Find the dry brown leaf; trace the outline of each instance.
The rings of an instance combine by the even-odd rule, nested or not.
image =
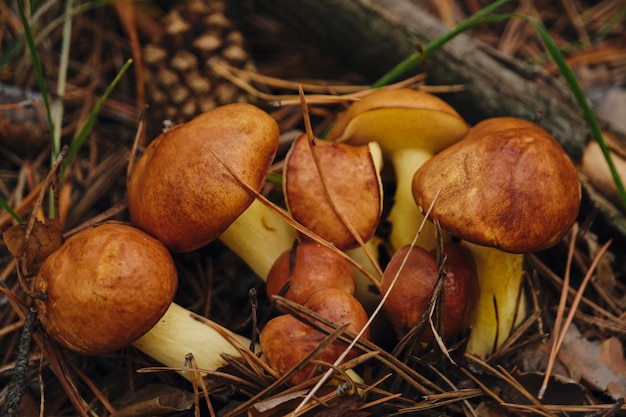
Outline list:
[[[3,238],[7,248],[14,257],[21,258],[22,263],[30,274],[35,274],[44,260],[62,244],[62,224],[59,218],[49,219],[44,223],[36,219],[27,245],[23,247],[24,240],[27,227],[27,223],[18,224],[10,227],[3,232]]]
[[[604,392],[615,399],[626,397],[626,361],[624,357],[624,349],[622,344],[616,337],[611,337],[602,341],[591,341],[587,339],[573,325],[568,328],[562,347],[558,354],[558,358],[568,370],[573,379],[586,383],[591,389]]]
[[[162,416],[188,410],[194,405],[193,393],[177,389],[169,386],[161,385],[149,385],[141,390],[122,400],[121,406],[116,413],[111,414],[111,417],[127,417]]]

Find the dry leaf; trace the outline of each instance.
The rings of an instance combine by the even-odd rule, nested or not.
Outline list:
[[[36,219],[27,246],[25,249],[23,246],[27,223],[18,224],[10,227],[3,232],[3,238],[7,248],[13,256],[20,259],[28,272],[32,275],[36,274],[41,264],[49,255],[61,246],[62,242],[62,223],[59,218],[49,219],[44,223]]]
[[[586,383],[591,389],[604,392],[614,399],[626,397],[626,361],[624,357],[624,349],[622,344],[617,338],[612,337],[602,341],[589,341],[572,325],[568,329],[562,346],[557,357],[568,370],[573,379]]]
[[[162,416],[188,410],[194,405],[194,396],[192,392],[183,391],[169,386],[161,385],[149,385],[144,388],[134,393],[122,401],[122,406],[110,417],[137,417]]]

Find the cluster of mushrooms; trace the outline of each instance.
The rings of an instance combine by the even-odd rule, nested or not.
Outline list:
[[[275,207],[259,194],[277,152],[280,130],[271,116],[253,105],[239,103],[219,107],[162,133],[147,148],[133,168],[126,187],[131,224],[108,222],[74,234],[44,262],[35,280],[34,290],[46,295],[36,302],[42,324],[50,335],[63,346],[85,354],[100,354],[132,345],[167,366],[180,369],[191,352],[201,370],[216,370],[225,364],[222,354],[240,358],[249,341],[173,303],[178,278],[170,252],[191,252],[218,238],[242,258],[261,279],[266,280],[269,298],[279,295],[367,338],[368,314],[383,295],[385,314],[399,335],[416,325],[425,313],[438,279],[443,273],[442,305],[443,319],[423,334],[426,339],[436,333],[445,341],[469,334],[465,352],[485,357],[505,341],[516,321],[525,315],[522,287],[523,254],[546,249],[560,241],[576,220],[582,193],[576,168],[555,139],[534,123],[510,117],[490,118],[470,128],[454,109],[434,95],[410,89],[381,89],[352,104],[338,116],[325,141],[303,134],[294,141],[283,163],[283,189],[287,209]],[[259,338],[264,360],[280,375],[288,372],[327,336],[287,314],[269,320]],[[387,244],[393,253],[383,272],[376,261],[375,231],[381,218],[383,191],[380,174],[383,163],[393,166],[396,188],[392,210],[387,219],[393,226]],[[317,358],[324,362],[334,362],[348,345],[333,341]],[[290,382],[297,383],[320,371],[312,365],[295,373]],[[444,233],[435,235],[437,222]],[[413,238],[424,223],[416,243]]]

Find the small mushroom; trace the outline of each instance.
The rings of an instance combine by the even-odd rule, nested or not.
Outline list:
[[[401,335],[416,325],[425,312],[432,297],[438,277],[438,266],[434,255],[419,246],[405,246],[396,252],[385,269],[381,290],[384,295],[390,291],[383,307],[387,317]],[[444,252],[446,258],[443,268],[445,274],[441,298],[441,326],[437,330],[445,341],[453,339],[469,326],[478,297],[478,284],[474,262],[468,250],[455,243],[449,242],[445,247]],[[422,334],[425,341],[433,337],[430,328]],[[390,289],[391,283],[396,279],[394,286]]]
[[[521,289],[522,267],[522,254],[549,248],[561,240],[576,220],[581,198],[581,188],[577,171],[571,160],[556,140],[536,124],[516,118],[501,117],[486,120],[476,125],[464,140],[448,148],[425,163],[415,174],[413,181],[413,193],[418,206],[423,210],[429,207],[436,195],[440,191],[431,213],[432,218],[440,222],[442,228],[472,244],[467,245],[472,251],[475,259],[480,288],[480,297],[467,351],[483,357],[491,353],[493,346],[500,346],[508,336],[512,328]],[[494,298],[499,312],[494,312]]]
[[[266,291],[270,300],[275,295],[279,294],[286,284],[290,283],[284,297],[298,304],[304,304],[312,293],[322,288],[338,288],[353,296],[355,292],[355,276],[353,266],[345,259],[329,248],[314,242],[302,242],[294,245],[291,249],[286,251],[277,259],[268,275],[266,285]]]
[[[82,231],[71,237],[45,260],[34,282],[34,292],[42,294],[42,298],[35,301],[41,322],[49,335],[65,347],[84,354],[100,354],[120,349],[129,345],[152,328],[168,309],[177,288],[177,272],[169,252],[163,244],[139,229],[124,224],[106,223]]]
[[[339,115],[327,138],[332,141],[341,141],[355,145],[360,145],[370,142],[377,142],[381,147],[384,158],[391,160],[396,175],[396,192],[394,198],[394,204],[389,214],[388,219],[392,225],[390,240],[392,247],[396,249],[411,243],[422,221],[423,217],[412,198],[411,185],[413,175],[418,168],[434,154],[462,139],[468,131],[468,125],[455,110],[444,101],[428,93],[409,89],[382,89],[374,92],[352,105],[344,112]],[[435,244],[435,233],[433,227],[426,227],[422,232],[417,244],[432,250]]]
[[[365,242],[373,236],[379,221],[382,209],[382,187],[379,174],[380,162],[380,150],[375,143],[357,146],[318,140],[310,144],[306,134],[302,134],[294,142],[285,158],[283,178],[283,186],[287,207],[293,218],[304,226],[340,249],[356,248],[360,243],[354,236],[354,232]]]
[[[260,343],[263,354],[268,364],[281,375],[286,373],[320,345],[326,335],[316,330],[292,316],[286,314],[274,318],[267,323],[260,335]],[[338,325],[349,323],[348,331],[357,334],[368,321],[367,314],[359,302],[351,295],[337,288],[324,288],[312,293],[304,306]],[[317,355],[314,360],[332,363],[341,355],[348,345],[344,342],[334,341]],[[289,380],[296,385],[322,370],[323,366],[309,363]],[[359,352],[353,349],[346,358],[349,359],[357,356]],[[369,331],[365,331],[364,338],[369,338]],[[321,327],[328,328],[320,323]]]

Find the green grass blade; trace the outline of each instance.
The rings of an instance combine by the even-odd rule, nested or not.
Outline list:
[[[95,122],[97,116],[102,106],[129,67],[132,63],[132,59],[128,59],[122,67],[114,79],[91,110],[86,120],[70,146],[69,152],[63,164],[61,172],[61,176],[62,178],[67,168],[72,162],[83,145]]]
[[[485,24],[508,19],[511,15],[488,16],[510,0],[498,0],[462,21],[453,28],[425,45],[422,51],[412,54],[397,65],[372,84],[372,87],[381,87],[392,83],[409,71],[417,67],[421,64],[423,58],[427,57],[451,40],[460,34],[474,27]]]
[[[33,35],[27,18],[23,7],[22,2],[18,1],[20,15],[24,28],[24,35],[31,57],[38,84],[42,97],[46,111],[46,116],[50,127],[50,131],[54,133],[54,123],[52,118],[48,92],[47,89],[39,56],[36,48]]]
[[[8,203],[1,197],[0,198],[0,207],[6,211],[9,215],[19,223],[25,222],[24,221],[24,219],[12,209]]]
[[[554,61],[572,93],[590,129],[592,135],[600,147],[609,168],[624,207],[626,207],[626,192],[621,178],[614,164],[609,147],[605,141],[597,118],[590,104],[572,70],[568,64],[564,56],[544,26],[535,18],[528,16],[522,16],[533,24],[538,32],[546,48]]]

